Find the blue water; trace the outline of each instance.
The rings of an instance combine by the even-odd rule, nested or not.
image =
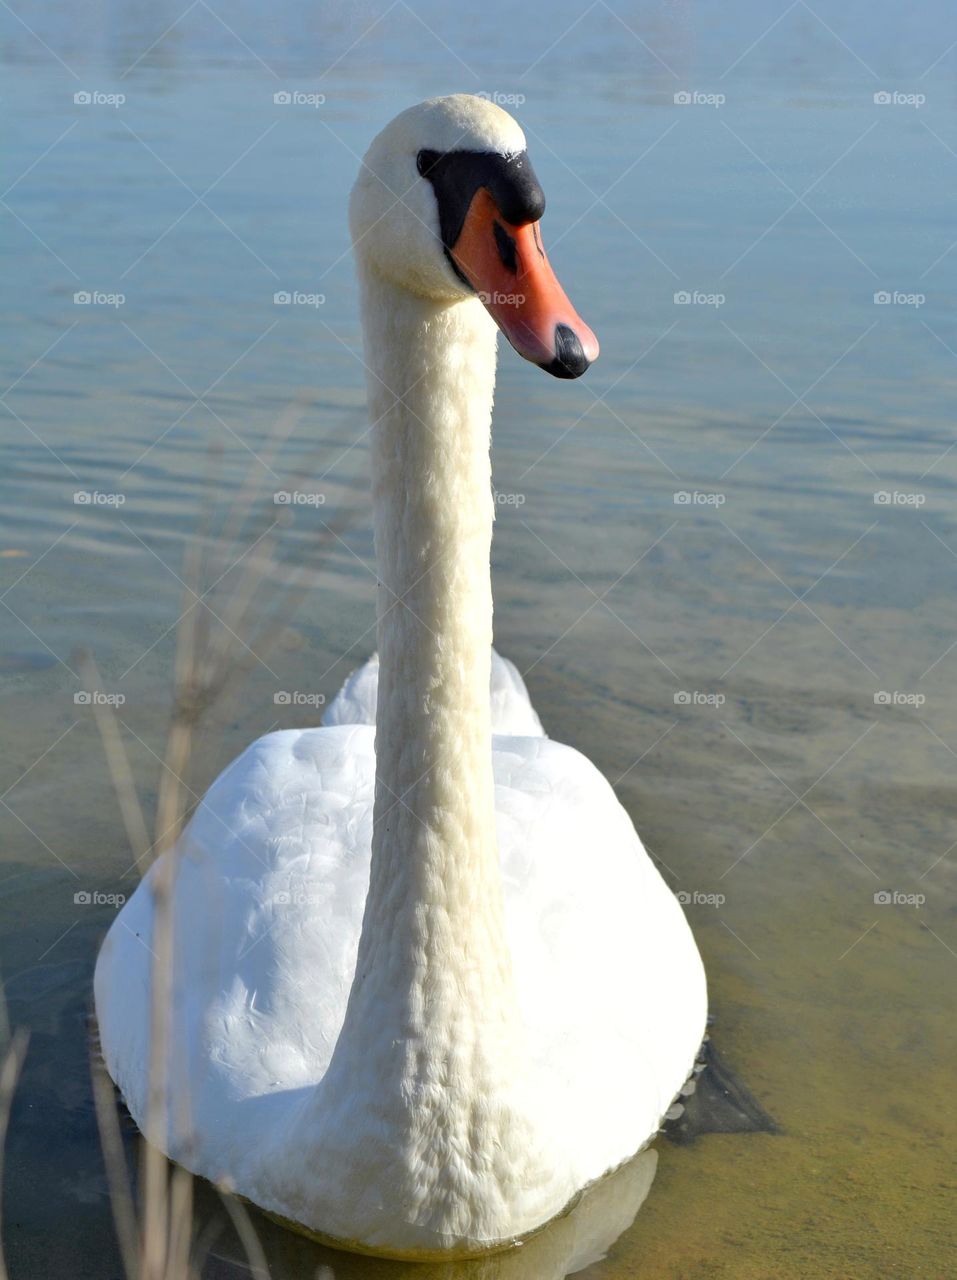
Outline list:
[[[90,649],[119,706],[134,775],[150,813],[167,729],[176,620],[185,609],[183,553],[208,523],[207,603],[221,620],[276,513],[271,494],[305,479],[326,498],[271,531],[294,614],[261,589],[241,625],[247,671],[210,711],[189,779],[195,793],[256,733],[314,719],[314,708],[275,704],[277,688],[329,695],[372,646],[374,592],[360,335],[345,212],[349,188],[368,140],[398,109],[436,92],[479,91],[513,101],[549,202],[543,229],[558,275],[602,342],[602,359],[581,383],[557,384],[503,351],[496,404],[494,482],[502,495],[494,557],[497,643],[523,670],[548,732],[585,750],[611,779],[686,907],[709,970],[716,1043],[784,1130],[780,1135],[711,1135],[684,1149],[663,1143],[645,1207],[625,1234],[616,1198],[583,1254],[559,1232],[534,1261],[465,1268],[483,1275],[563,1274],[576,1258],[596,1277],[944,1276],[949,1270],[952,1098],[957,716],[952,695],[957,617],[955,242],[957,15],[945,4],[698,4],[408,5],[135,5],[128,2],[82,8],[21,3],[0,9],[6,147],[1,246],[6,284],[0,566],[2,956],[11,1020],[34,1028],[8,1144],[3,1233],[12,1277],[120,1274],[89,1093],[87,1010],[92,959],[112,908],[73,900],[77,892],[127,892],[135,877],[90,707],[77,650]],[[276,1275],[405,1275],[296,1241],[258,1219]],[[207,1274],[245,1275],[225,1233]],[[279,290],[323,296],[317,305],[275,305]],[[274,103],[282,92],[325,98],[316,106]]]

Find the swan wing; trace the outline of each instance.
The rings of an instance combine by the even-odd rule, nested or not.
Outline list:
[[[526,736],[544,736],[544,730],[531,702],[526,686],[516,666],[492,649],[490,691],[493,733]],[[373,654],[368,661],[350,674],[322,717],[322,725],[375,724],[379,668],[378,654]]]
[[[273,733],[251,745],[213,784],[180,840],[174,885],[173,996],[168,1072],[166,1151],[193,1171],[213,1180],[226,1176],[250,1200],[305,1225],[359,1239],[408,1231],[409,1224],[379,1205],[368,1223],[349,1220],[355,1200],[341,1203],[341,1168],[319,1150],[318,1130],[310,1124],[344,1017],[368,887],[374,781],[374,728],[354,725]],[[654,1135],[664,1112],[690,1072],[705,1027],[706,993],[701,961],[681,908],[652,863],[607,781],[579,752],[545,738],[498,736],[493,742],[497,824],[509,942],[539,1126],[553,1154],[557,1186],[579,1188],[626,1159]],[[114,921],[97,962],[96,1003],[105,1062],[141,1129],[148,1123],[151,959],[156,947],[155,864]],[[360,1098],[354,1114],[333,1118],[342,1130],[332,1145],[360,1153],[375,1146]],[[420,1173],[410,1152],[407,1180],[414,1187]],[[519,1223],[527,1205],[510,1205]]]

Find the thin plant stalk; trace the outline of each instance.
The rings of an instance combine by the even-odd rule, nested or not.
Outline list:
[[[183,1167],[172,1167],[163,1151],[175,1126],[178,1149],[189,1136],[188,1116],[178,1116],[174,1127],[168,1112],[175,955],[173,903],[180,839],[195,793],[188,782],[200,722],[228,684],[247,671],[278,633],[279,605],[302,599],[305,572],[301,564],[284,580],[273,555],[275,521],[202,592],[202,582],[210,570],[211,533],[210,504],[205,504],[198,534],[187,547],[183,568],[184,598],[176,639],[173,710],[160,772],[152,842],[137,794],[118,718],[108,703],[97,703],[97,722],[136,866],[150,855],[155,862],[148,886],[153,898],[153,931],[151,940],[150,1051],[147,1103],[141,1161],[142,1225],[138,1227],[115,1106],[104,1070],[94,1071],[94,1092],[120,1251],[128,1280],[188,1280],[199,1275],[213,1237],[209,1230],[193,1239],[193,1178]],[[224,1206],[257,1280],[269,1279],[268,1263],[244,1204],[220,1188]],[[218,541],[221,550],[239,536],[256,488],[248,479]],[[270,591],[269,606],[258,611],[270,620],[247,644],[239,635],[264,586]],[[214,611],[205,601],[241,562],[241,577],[224,604]],[[276,426],[273,455],[295,426],[302,408],[296,405]],[[91,687],[99,687],[99,676],[92,659],[85,660]],[[325,524],[320,549],[337,536],[335,528]],[[335,522],[344,530],[349,520]]]

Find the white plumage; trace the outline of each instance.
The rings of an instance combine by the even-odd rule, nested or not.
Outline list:
[[[492,734],[510,734],[520,736],[545,736],[542,724],[530,700],[525,684],[516,666],[493,649],[491,655],[490,701]],[[322,717],[322,725],[375,724],[379,670],[378,654],[374,654],[367,662],[350,674]]]
[[[687,923],[607,782],[578,751],[545,738],[517,670],[491,651],[489,432],[496,332],[480,302],[453,274],[442,251],[435,195],[414,173],[420,147],[520,153],[525,143],[514,121],[491,103],[459,95],[406,111],[373,142],[352,198],[352,229],[360,271],[373,438],[373,490],[379,570],[379,655],[348,679],[321,728],[273,733],[252,744],[213,784],[177,846],[172,895],[174,959],[163,1147],[191,1170],[231,1185],[266,1209],[346,1244],[398,1255],[463,1254],[508,1244],[552,1219],[584,1187],[646,1144],[690,1071],[705,1027],[704,971]],[[94,990],[104,1056],[137,1124],[147,1124],[155,885],[165,863],[153,868],[114,922],[99,957]]]
[[[175,921],[177,1043],[171,1059],[176,1099],[189,1098],[190,1115],[172,1114],[169,1153],[211,1180],[227,1175],[243,1194],[268,1209],[345,1240],[396,1247],[394,1213],[419,1209],[413,1200],[388,1212],[344,1176],[337,1145],[362,1146],[372,1118],[357,1114],[334,1144],[324,1130],[322,1082],[341,1028],[353,974],[369,874],[374,763],[372,727],[345,726],[273,733],[253,744],[211,787],[182,842]],[[511,1230],[484,1238],[485,1243],[529,1230],[561,1209],[577,1189],[632,1155],[651,1137],[693,1063],[705,1016],[702,972],[682,911],[644,852],[627,815],[598,771],[575,750],[538,736],[494,741],[495,801],[508,939],[523,1026],[522,1093],[533,1102],[554,1199],[541,1210],[538,1189],[517,1187],[509,1209]],[[145,1121],[152,907],[148,875],[109,934],[97,970],[97,1008],[109,1068],[137,1122]],[[442,1246],[420,1237],[397,1242],[405,1249]],[[683,1032],[693,1010],[696,1030]]]

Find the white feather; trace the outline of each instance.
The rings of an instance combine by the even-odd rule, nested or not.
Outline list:
[[[531,702],[522,677],[514,663],[500,655],[493,649],[491,655],[490,697],[492,732],[496,734],[512,734],[520,736],[545,736],[542,724]],[[377,701],[379,667],[378,654],[373,654],[366,663],[352,672],[323,714],[322,724],[328,726],[351,724],[375,725]]]

